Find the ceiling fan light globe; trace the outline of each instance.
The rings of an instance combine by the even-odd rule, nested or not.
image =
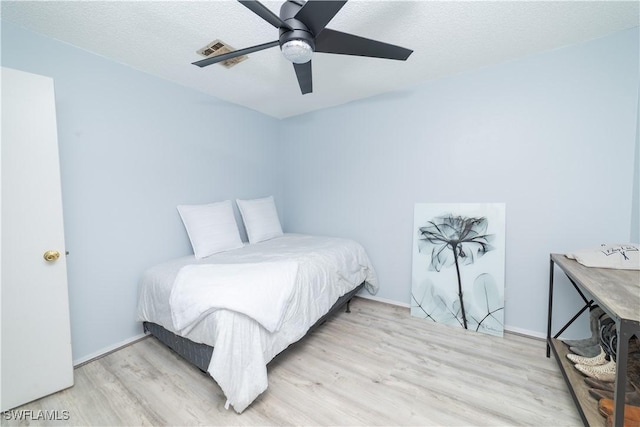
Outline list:
[[[286,59],[293,63],[300,64],[310,61],[313,54],[313,49],[308,43],[303,40],[291,40],[284,43],[281,48],[282,52]]]

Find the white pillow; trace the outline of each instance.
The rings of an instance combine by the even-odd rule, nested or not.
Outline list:
[[[202,205],[178,205],[177,208],[188,234],[196,258],[201,259],[216,253],[239,248],[243,246],[234,215],[232,203],[229,199],[226,201]]]
[[[273,196],[265,198],[249,200],[236,200],[239,209],[247,232],[248,238],[250,243],[256,243],[284,235],[282,229],[278,216]]]

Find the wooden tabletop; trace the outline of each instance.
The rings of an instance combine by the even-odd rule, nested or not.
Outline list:
[[[575,283],[579,284],[611,315],[616,315],[620,318],[640,323],[640,270],[627,270],[587,267],[561,254],[551,254],[551,260],[569,276]]]

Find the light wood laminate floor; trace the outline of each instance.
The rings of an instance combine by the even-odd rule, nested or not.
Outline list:
[[[3,415],[2,425],[251,425],[395,425],[484,426],[511,425],[549,426],[578,426],[582,423],[554,360],[545,358],[545,341],[509,334],[501,338],[461,330],[410,317],[409,309],[356,297],[351,305],[352,313],[339,313],[310,335],[286,351],[269,365],[269,388],[241,415],[224,408],[225,398],[214,380],[186,362],[154,338],[147,338],[76,369],[74,387],[17,408],[18,414],[38,416],[39,411],[58,411],[57,419],[68,415],[68,420],[9,420]]]

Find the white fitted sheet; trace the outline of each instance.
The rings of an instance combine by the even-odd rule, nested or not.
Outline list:
[[[215,311],[205,316],[183,336],[195,342],[202,343],[215,347],[208,371],[221,387],[227,398],[227,404],[232,405],[237,412],[241,412],[268,386],[266,364],[277,354],[301,338],[314,323],[327,312],[339,297],[350,291],[364,281],[369,292],[375,293],[378,287],[376,274],[363,247],[354,240],[293,234],[286,234],[281,237],[221,253],[199,260],[192,256],[180,258],[153,267],[144,272],[139,285],[138,320],[156,323],[175,333],[169,302],[172,287],[181,268],[193,264],[233,264],[290,261],[296,261],[299,265],[291,302],[286,309],[282,326],[276,332],[269,332],[256,321],[242,314],[224,309]]]

